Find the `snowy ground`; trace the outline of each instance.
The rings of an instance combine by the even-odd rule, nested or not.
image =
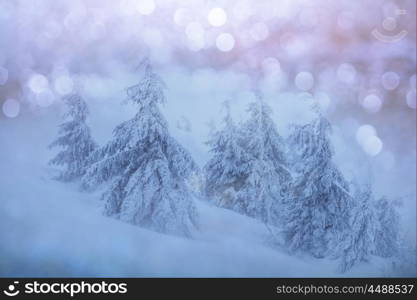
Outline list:
[[[375,261],[357,266],[347,274],[337,273],[337,262],[329,260],[321,260],[287,254],[284,250],[268,245],[268,230],[259,222],[227,210],[214,207],[203,201],[196,199],[200,216],[200,228],[192,240],[160,234],[102,216],[99,192],[91,194],[79,192],[76,184],[63,184],[50,179],[52,170],[45,164],[50,155],[46,147],[56,130],[40,130],[46,122],[44,117],[39,116],[27,121],[33,126],[20,122],[1,120],[0,137],[2,142],[0,175],[1,183],[0,234],[0,276],[7,276],[210,276],[310,276],[387,276],[383,261]]]

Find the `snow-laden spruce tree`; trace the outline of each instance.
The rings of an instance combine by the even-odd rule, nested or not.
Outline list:
[[[316,257],[323,257],[331,251],[331,245],[337,244],[342,234],[348,225],[352,200],[349,190],[349,186],[345,179],[332,160],[333,152],[329,138],[331,125],[325,117],[320,114],[312,123],[301,126],[296,126],[288,141],[290,150],[294,153],[292,165],[297,166],[294,168],[296,174],[286,206],[286,213],[284,229],[284,239],[290,251],[306,251]]]
[[[229,209],[233,209],[236,203],[235,195],[242,185],[245,179],[244,165],[245,155],[245,151],[240,144],[240,133],[233,121],[230,112],[230,106],[228,101],[223,103],[225,111],[225,116],[223,120],[223,128],[213,132],[208,142],[212,156],[206,164],[204,168],[205,182],[205,186],[204,190],[206,196],[214,200],[216,205]]]
[[[370,185],[368,185],[363,188],[358,188],[355,194],[355,201],[350,213],[349,227],[344,232],[340,240],[337,245],[337,255],[341,256],[340,268],[343,273],[359,262],[368,261],[371,255],[376,254],[376,244],[375,235],[378,222],[375,212],[374,205],[374,199]]]
[[[59,126],[58,138],[49,145],[49,148],[60,147],[63,149],[49,162],[50,165],[65,166],[56,178],[56,179],[64,181],[70,181],[81,177],[85,172],[88,165],[88,158],[93,151],[98,147],[91,136],[90,129],[86,123],[86,119],[89,113],[85,101],[77,94],[73,94],[68,96],[64,97],[64,101],[68,109],[64,116],[65,121],[61,124]]]
[[[377,224],[375,237],[376,249],[376,255],[383,257],[390,257],[398,255],[399,249],[399,216],[394,204],[384,197],[381,197],[375,204],[376,214],[378,222]]]
[[[366,185],[363,189],[359,188],[355,195],[354,206],[351,211],[351,218],[348,229],[345,232],[338,247],[339,254],[341,255],[341,268],[343,272],[349,269],[357,263],[363,261],[368,261],[371,255],[377,255],[385,258],[398,256],[400,251],[399,230],[399,217],[394,204],[383,197],[376,201],[374,198],[370,185]],[[401,262],[401,258],[396,260]]]
[[[235,195],[236,199],[234,209],[242,213],[260,220],[268,224],[277,225],[280,221],[280,214],[283,195],[285,193],[287,185],[291,178],[291,174],[287,168],[287,163],[284,150],[285,146],[284,141],[278,132],[275,124],[272,118],[272,110],[264,101],[260,93],[256,92],[257,100],[249,105],[248,111],[250,116],[248,120],[241,126],[241,144],[244,149],[245,153],[244,161],[240,167],[244,180]]]
[[[139,83],[127,89],[128,100],[138,105],[138,111],[133,118],[118,125],[113,132],[113,139],[94,153],[94,163],[88,170],[83,179],[84,187],[91,187],[109,180],[109,187],[102,197],[105,201],[105,215],[113,216],[127,222],[161,232],[190,236],[191,229],[196,226],[197,218],[197,212],[190,192],[187,186],[186,179],[198,168],[189,154],[169,133],[166,119],[161,115],[158,105],[165,102],[164,90],[165,85],[161,78],[153,71],[148,61],[144,61],[144,75]]]

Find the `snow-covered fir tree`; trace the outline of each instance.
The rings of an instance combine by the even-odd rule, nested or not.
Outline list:
[[[275,124],[272,118],[272,110],[263,100],[261,94],[257,92],[257,101],[250,103],[248,110],[250,115],[248,120],[241,127],[241,144],[245,151],[245,156],[244,161],[239,168],[242,172],[244,181],[240,186],[235,196],[236,202],[234,209],[242,213],[260,220],[268,224],[277,225],[280,221],[280,215],[282,200],[288,184],[291,178],[291,174],[287,168],[287,163],[284,148],[284,141],[278,132]]]
[[[381,197],[375,204],[376,213],[378,221],[378,225],[376,229],[375,239],[376,247],[376,255],[383,257],[391,257],[397,255],[399,251],[399,216],[394,204],[385,197]]]
[[[329,133],[331,129],[331,125],[325,117],[320,114],[313,122],[302,126],[296,126],[288,141],[289,147],[293,153],[292,164],[296,173],[289,197],[287,198],[285,224],[283,232],[285,241],[291,251],[305,251],[316,257],[323,257],[328,254],[332,244],[337,244],[342,234],[348,225],[350,209],[352,205],[352,198],[349,192],[349,186],[341,173],[332,161],[333,152],[329,138]]]
[[[236,204],[235,193],[239,190],[243,183],[245,178],[244,168],[245,151],[240,144],[240,133],[233,121],[230,112],[230,106],[228,101],[224,102],[225,116],[223,120],[223,128],[213,132],[210,139],[207,143],[210,147],[210,151],[213,155],[204,167],[205,183],[205,195],[215,201],[216,205],[229,209],[233,209]]]
[[[359,188],[355,195],[355,199],[354,206],[351,210],[350,215],[349,227],[344,232],[340,241],[337,246],[338,247],[337,254],[340,254],[341,258],[340,267],[342,272],[345,272],[359,262],[368,261],[371,255],[375,254],[376,250],[375,237],[377,222],[374,206],[374,201],[370,185],[366,185],[363,189]]]
[[[94,163],[89,169],[83,179],[84,187],[91,187],[106,181],[110,181],[110,186],[102,197],[105,201],[105,215],[113,216],[127,222],[161,232],[190,236],[192,230],[197,224],[197,211],[186,181],[191,174],[198,169],[189,153],[169,134],[167,123],[157,106],[165,102],[164,92],[165,86],[163,80],[153,71],[149,61],[144,61],[144,75],[139,83],[127,89],[128,99],[139,107],[137,113],[133,118],[118,125],[113,132],[113,139],[94,153]]]
[[[64,116],[65,121],[59,125],[59,133],[58,138],[49,145],[49,148],[59,147],[63,149],[49,162],[50,165],[65,166],[60,172],[56,179],[64,181],[70,181],[81,177],[85,172],[88,165],[88,159],[91,153],[98,147],[91,136],[90,129],[86,123],[86,119],[89,112],[85,101],[77,94],[73,94],[68,96],[64,97],[64,101],[68,109]]]

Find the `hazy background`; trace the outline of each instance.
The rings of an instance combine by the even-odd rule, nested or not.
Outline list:
[[[42,197],[31,191],[34,178],[43,178],[45,186],[50,184],[46,162],[53,154],[45,148],[55,135],[63,111],[62,96],[78,91],[89,104],[91,112],[90,122],[95,139],[101,144],[107,141],[114,126],[136,113],[133,106],[120,104],[125,98],[125,88],[140,79],[139,63],[143,57],[149,56],[155,68],[167,83],[167,102],[163,109],[172,133],[189,149],[201,167],[209,156],[204,143],[212,126],[218,125],[221,118],[221,103],[229,98],[235,121],[246,119],[245,107],[253,98],[252,88],[260,88],[274,111],[274,118],[282,135],[287,136],[290,123],[304,123],[312,117],[310,107],[317,102],[334,126],[332,138],[336,152],[335,159],[349,181],[373,182],[377,196],[386,195],[393,200],[401,200],[403,233],[410,244],[415,247],[416,227],[416,1],[348,0],[332,1],[280,0],[236,1],[136,0],[120,1],[100,0],[0,0],[0,185],[3,210],[2,227],[19,229],[20,236],[29,235],[15,211],[26,206],[17,191],[27,190],[34,208]],[[67,198],[57,188],[54,199]],[[32,223],[41,222],[41,215],[32,218]],[[8,253],[12,246],[3,244],[2,249]]]

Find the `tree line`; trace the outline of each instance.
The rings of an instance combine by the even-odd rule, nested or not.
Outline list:
[[[329,136],[332,126],[318,108],[314,107],[316,118],[308,124],[293,126],[289,137],[285,139],[280,135],[274,122],[272,110],[264,100],[260,92],[256,92],[256,100],[248,105],[248,120],[237,124],[232,120],[229,101],[224,103],[224,116],[221,128],[213,131],[207,143],[210,148],[210,158],[201,171],[190,154],[169,132],[167,123],[158,106],[165,102],[165,83],[153,69],[148,60],[142,63],[144,74],[140,81],[127,89],[128,99],[137,106],[137,112],[132,118],[121,123],[113,131],[113,137],[103,146],[97,145],[86,122],[89,113],[86,103],[79,94],[73,94],[64,98],[68,110],[60,127],[58,137],[49,147],[61,147],[60,152],[50,161],[51,165],[63,166],[56,178],[62,181],[79,180],[83,190],[89,191],[105,184],[105,191],[101,196],[105,203],[104,214],[132,224],[160,232],[191,237],[193,230],[198,229],[198,213],[194,201],[194,192],[189,183],[190,177],[196,175],[204,177],[202,187],[197,191],[217,206],[232,210],[258,220],[266,225],[275,239],[291,253],[306,253],[317,258],[331,257],[340,259],[340,269],[344,272],[359,262],[368,260],[373,255],[384,257],[393,257],[399,254],[399,217],[393,202],[384,197],[377,200],[369,184],[359,184],[347,181],[332,159],[334,153]]]

